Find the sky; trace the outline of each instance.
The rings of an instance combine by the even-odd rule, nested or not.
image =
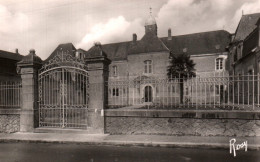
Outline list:
[[[141,39],[144,34],[144,24],[149,15],[150,7],[152,8],[152,14],[156,20],[158,28],[158,36],[163,37],[167,36],[168,29],[171,28],[173,36],[201,32],[224,29],[234,34],[236,28],[243,13],[248,14],[260,12],[260,0],[0,0],[0,50],[10,51],[14,52],[17,48],[22,55],[27,55],[32,48],[36,50],[36,54],[45,60],[59,44],[72,42],[76,48],[81,48],[87,50],[96,42],[103,44],[119,42],[132,40],[132,33],[137,33],[137,39]]]

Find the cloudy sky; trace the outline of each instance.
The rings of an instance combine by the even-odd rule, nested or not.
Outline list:
[[[149,14],[149,7],[152,7],[152,14],[156,19],[158,27],[158,33],[159,37],[166,36],[168,28],[172,28],[172,35],[178,35],[215,30],[224,29],[232,33],[234,32],[242,14],[242,9],[245,14],[260,12],[260,0],[0,0],[0,50],[13,51],[18,48],[20,53],[24,55],[28,54],[29,49],[34,48],[36,52],[42,59],[46,59],[55,48],[61,43],[65,43],[72,42],[76,48],[82,48],[87,50],[92,46],[94,42],[98,41],[102,44],[111,43],[121,41],[128,41],[132,39],[132,34],[136,33],[139,39],[144,35],[144,23]]]

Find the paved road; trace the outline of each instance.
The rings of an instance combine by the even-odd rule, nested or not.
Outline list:
[[[181,162],[192,161],[205,162],[224,161],[233,162],[231,161],[255,162],[260,161],[260,151],[256,151],[250,150],[248,152],[240,151],[237,152],[237,156],[234,158],[230,153],[229,155],[229,150],[223,149],[206,149],[184,148],[171,148],[149,147],[130,147],[108,146],[92,146],[80,144],[64,144],[42,143],[0,143],[0,161],[3,162],[69,162],[100,162],[98,161],[119,162],[123,161],[132,162],[154,162],[161,161],[166,162],[171,161]]]

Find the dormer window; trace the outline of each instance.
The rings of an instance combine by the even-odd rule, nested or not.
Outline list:
[[[222,58],[217,58],[216,61],[216,70],[223,70],[224,68],[224,59]]]
[[[152,61],[151,60],[147,60],[145,61],[144,62],[144,73],[148,74],[146,73],[152,73]]]
[[[81,53],[79,53],[79,57],[82,61],[83,58],[83,54]]]
[[[81,60],[85,59],[84,58],[84,54],[81,52],[76,52],[76,57],[80,59]]]

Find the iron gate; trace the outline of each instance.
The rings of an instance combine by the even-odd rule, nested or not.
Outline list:
[[[53,58],[43,65],[39,72],[39,127],[49,127],[72,128],[87,128],[87,117],[88,95],[88,75],[87,68],[84,62],[72,56],[67,52],[58,52]]]

